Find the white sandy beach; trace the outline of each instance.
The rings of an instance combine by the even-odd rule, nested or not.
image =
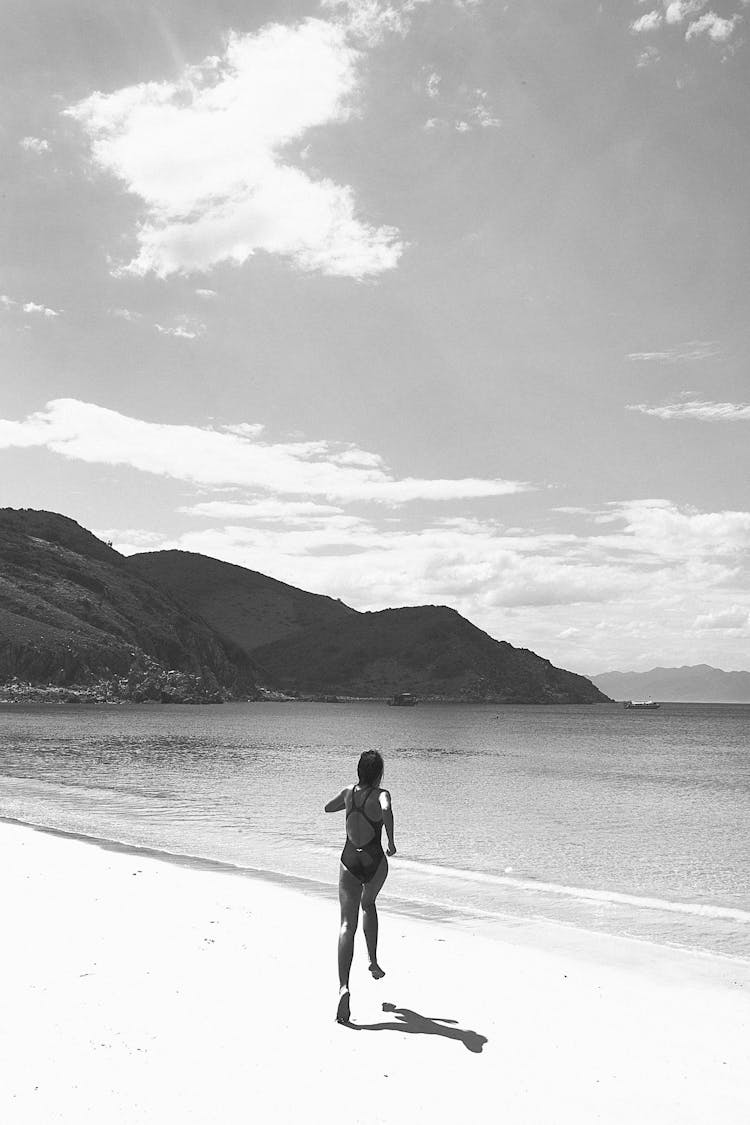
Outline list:
[[[623,1123],[747,1125],[750,1116],[750,968],[745,964],[547,927],[543,939],[527,942],[518,927],[486,933],[391,912],[384,892],[381,909],[381,960],[388,976],[376,984],[366,972],[363,937],[358,934],[352,985],[352,1029],[335,1024],[337,903],[262,880],[193,868],[6,823],[0,824],[3,924],[0,1119],[9,1125],[217,1122],[383,1122]]]

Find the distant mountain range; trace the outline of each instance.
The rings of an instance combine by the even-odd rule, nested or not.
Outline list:
[[[657,667],[643,673],[614,671],[590,677],[592,681],[603,693],[617,700],[636,699],[652,699],[656,701],[691,702],[723,702],[750,703],[750,671],[726,671],[704,664],[671,668]]]
[[[497,641],[446,606],[423,606],[361,613],[332,598],[309,593],[253,571],[189,552],[171,551],[139,554],[126,558],[64,515],[30,510],[0,509],[0,680],[5,698],[27,698],[29,690],[47,689],[47,698],[121,699],[200,702],[236,698],[301,697],[305,698],[358,697],[383,698],[401,691],[444,700],[531,703],[584,703],[605,701],[606,697],[585,677],[557,668],[532,652]]]

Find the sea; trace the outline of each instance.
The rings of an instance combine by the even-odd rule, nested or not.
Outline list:
[[[211,706],[0,704],[0,818],[223,866],[228,870],[295,882],[333,894],[344,835],[344,814],[325,814],[324,804],[355,779],[359,752],[377,748],[387,761],[384,785],[392,794],[398,853],[392,860],[382,901],[396,909],[496,924],[541,922],[750,961],[750,705],[665,704],[655,711],[628,711],[617,705],[523,706],[422,704],[400,709],[377,703],[267,703]]]

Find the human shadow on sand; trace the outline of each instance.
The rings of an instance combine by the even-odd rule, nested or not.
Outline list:
[[[457,1021],[441,1017],[428,1017],[408,1008],[401,1008],[391,1003],[382,1003],[383,1012],[392,1012],[396,1017],[396,1021],[367,1024],[355,1024],[350,1022],[347,1026],[354,1030],[377,1031],[395,1031],[409,1034],[436,1035],[462,1042],[466,1049],[474,1053],[481,1053],[484,1045],[488,1041],[486,1037],[472,1030],[455,1027]]]

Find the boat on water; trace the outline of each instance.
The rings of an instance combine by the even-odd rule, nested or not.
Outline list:
[[[415,706],[418,702],[417,698],[412,693],[406,692],[402,692],[394,695],[388,702],[388,706],[393,706],[408,707]]]
[[[654,710],[660,708],[660,703],[649,700],[645,701],[632,700],[628,700],[623,703],[624,709]]]

